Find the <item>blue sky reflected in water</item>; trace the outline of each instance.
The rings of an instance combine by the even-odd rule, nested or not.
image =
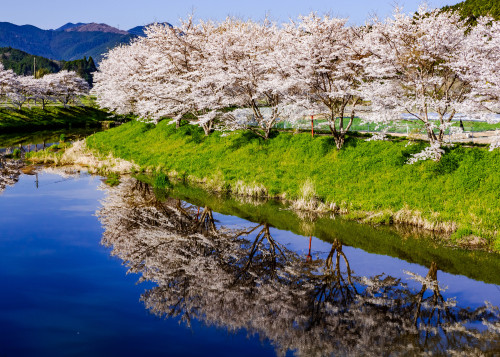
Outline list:
[[[410,271],[425,277],[429,268],[393,257],[368,253],[361,249],[348,246],[342,249],[349,258],[350,267],[357,276],[371,276],[382,273],[395,277],[401,278],[403,282],[418,290],[422,286],[411,280],[405,271]],[[488,284],[462,276],[439,271],[438,278],[441,285],[447,287],[444,293],[445,297],[456,297],[461,305],[475,307],[484,304],[485,300],[496,306],[500,306],[500,286],[492,284]],[[277,229],[271,229],[272,235],[274,239],[306,257],[309,249],[309,237],[300,236],[291,232]],[[324,258],[328,255],[332,244],[313,237],[311,243],[312,253]],[[214,218],[226,226],[244,226],[246,221],[237,217],[218,214],[214,214]]]
[[[39,174],[39,189],[35,188],[35,176],[23,175],[15,187],[8,187],[0,197],[0,267],[0,356],[132,356],[156,354],[173,356],[206,355],[232,356],[237,355],[274,355],[274,349],[267,344],[263,346],[257,337],[247,338],[245,331],[233,336],[222,329],[208,328],[194,322],[190,330],[175,319],[164,320],[151,315],[139,300],[140,295],[152,284],[136,285],[137,275],[125,275],[126,270],[118,259],[109,256],[108,250],[100,245],[102,228],[94,214],[105,192],[96,189],[100,183],[99,178],[83,175],[78,179],[66,179],[54,174]]]
[[[110,251],[99,244],[103,230],[95,214],[106,192],[98,189],[101,180],[83,173],[79,178],[65,178],[55,174],[41,173],[37,189],[34,176],[22,175],[16,186],[7,188],[0,196],[0,209],[4,214],[0,216],[0,285],[2,289],[0,296],[0,356],[129,356],[146,355],[193,356],[206,355],[229,356],[272,356],[276,353],[267,341],[261,342],[257,336],[248,337],[245,331],[230,335],[224,328],[207,327],[193,320],[191,328],[179,323],[178,318],[162,319],[151,315],[138,298],[147,290],[153,288],[153,283],[136,284],[138,275],[127,275],[121,260],[110,256]],[[428,268],[389,256],[370,254],[358,248],[345,246],[343,250],[348,257],[352,270],[359,276],[370,276],[383,273],[399,278],[419,290],[419,285],[408,280],[405,269],[425,276]],[[460,305],[477,307],[487,300],[496,306],[500,306],[500,290],[498,286],[438,271],[439,282],[449,288],[444,293],[445,298],[456,297]],[[271,228],[272,238],[306,257],[310,238]],[[249,225],[246,221],[236,217],[213,213],[219,223],[228,226]],[[324,258],[331,248],[331,244],[312,237],[312,251]]]

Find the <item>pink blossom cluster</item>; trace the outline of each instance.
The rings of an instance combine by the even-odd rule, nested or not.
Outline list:
[[[86,81],[80,77],[74,72],[65,70],[52,74],[47,74],[40,78],[35,78],[31,76],[21,76],[17,75],[11,70],[5,70],[3,65],[0,62],[0,99],[21,109],[24,104],[30,100],[39,101],[44,109],[47,103],[59,101],[65,106],[77,97],[83,95],[88,94],[89,87]]]
[[[441,157],[444,134],[458,113],[491,121],[499,111],[500,85],[500,24],[490,18],[481,18],[475,27],[470,27],[456,13],[430,10],[422,5],[416,14],[408,15],[397,9],[393,16],[382,21],[375,18],[364,26],[348,26],[346,19],[312,13],[285,24],[278,25],[268,20],[258,22],[229,18],[220,22],[183,20],[178,28],[155,24],[146,29],[146,36],[109,51],[94,78],[95,84],[93,91],[100,105],[118,113],[135,113],[143,120],[156,123],[163,118],[173,118],[178,126],[182,118],[191,118],[191,124],[200,125],[207,135],[214,130],[248,129],[267,139],[272,128],[281,121],[295,121],[311,115],[326,121],[339,150],[342,145],[356,115],[369,122],[401,121],[403,113],[422,123],[433,150],[427,150],[436,161]]]

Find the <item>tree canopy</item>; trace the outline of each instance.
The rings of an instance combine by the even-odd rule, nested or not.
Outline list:
[[[496,20],[500,19],[500,3],[496,0],[466,0],[452,6],[447,6],[442,9],[445,10],[452,10],[457,11],[461,14],[462,18],[468,18],[474,21],[479,17],[484,16],[490,16],[496,19]]]

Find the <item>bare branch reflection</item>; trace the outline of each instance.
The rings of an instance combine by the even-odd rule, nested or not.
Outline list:
[[[176,316],[188,324],[194,319],[232,331],[246,330],[273,344],[278,354],[283,355],[290,351],[302,356],[343,355],[440,354],[477,354],[500,350],[500,321],[498,308],[487,304],[475,309],[461,307],[455,299],[445,299],[438,281],[438,266],[433,262],[426,277],[408,273],[420,288],[384,274],[367,277],[356,275],[340,240],[335,240],[326,258],[305,259],[273,238],[271,227],[266,223],[254,224],[238,229],[228,229],[216,222],[210,207],[196,207],[172,198],[159,202],[149,186],[130,178],[115,188],[108,188],[108,194],[98,215],[105,229],[101,242],[129,268],[129,272],[140,274],[140,281],[154,281],[155,287],[146,291],[141,298],[147,309],[159,316]]]

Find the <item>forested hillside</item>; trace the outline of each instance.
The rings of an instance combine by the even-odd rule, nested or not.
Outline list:
[[[442,9],[449,10],[455,10],[460,12],[464,18],[469,18],[473,21],[480,16],[490,15],[496,19],[500,19],[500,0],[467,0],[452,6],[447,6]]]
[[[87,58],[85,57],[82,59],[71,61],[61,61],[62,65],[61,69],[63,70],[74,71],[84,79],[92,86],[93,80],[92,73],[98,70],[97,69],[92,57]]]
[[[36,65],[37,71],[40,71],[39,75],[46,73],[55,73],[59,71],[61,67],[61,63],[57,61],[52,60],[39,56],[34,56],[22,51],[9,47],[0,48],[0,61],[6,69],[12,69],[17,75],[33,75],[34,59],[36,59]]]
[[[0,48],[0,61],[6,69],[12,69],[16,74],[20,75],[29,76],[33,75],[33,71],[35,62],[34,59],[36,59],[36,77],[39,78],[45,74],[50,73],[56,73],[62,70],[75,71],[91,85],[92,85],[92,77],[91,73],[97,70],[96,66],[92,57],[69,61],[58,61],[52,60],[39,56],[35,56],[20,50],[9,47]]]

